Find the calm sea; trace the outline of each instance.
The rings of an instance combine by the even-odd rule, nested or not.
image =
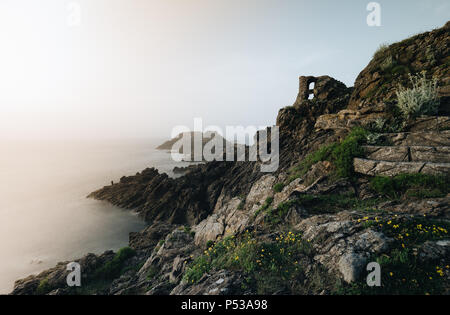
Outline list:
[[[60,261],[69,261],[89,253],[100,253],[109,249],[115,250],[127,245],[129,232],[141,230],[145,225],[137,215],[102,202],[85,198],[90,192],[116,181],[123,175],[132,175],[145,168],[153,166],[173,176],[171,172],[174,166],[186,166],[188,163],[175,163],[167,152],[154,150],[163,140],[122,140],[120,141],[32,141],[0,142],[0,294],[8,293],[12,290],[14,281],[53,266]]]

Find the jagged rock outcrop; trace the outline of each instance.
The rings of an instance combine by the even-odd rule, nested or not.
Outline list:
[[[169,294],[173,288],[181,279],[184,273],[187,263],[191,261],[194,252],[199,250],[194,244],[192,235],[183,229],[179,228],[170,233],[165,239],[160,248],[157,248],[137,273],[138,281],[138,286],[145,289],[147,294]]]
[[[245,144],[232,143],[224,138],[220,134],[213,132],[188,132],[179,134],[178,136],[163,143],[156,148],[157,150],[176,151],[181,154],[184,154],[183,161],[194,161],[199,162],[207,160],[203,153],[206,146],[210,143],[221,143],[222,147],[221,152],[225,155],[228,146],[235,149],[235,153],[238,150],[245,150],[246,148]],[[216,154],[217,146],[207,147],[211,149],[211,154]],[[196,156],[196,150],[199,150],[198,156]],[[189,147],[185,147],[186,144]],[[190,151],[190,157],[188,155]],[[179,171],[181,169],[175,169]]]
[[[314,126],[316,132],[321,130],[330,131],[339,131],[343,132],[348,131],[357,126],[366,126],[380,118],[383,119],[387,117],[386,108],[384,105],[380,104],[379,105],[359,110],[344,109],[335,114],[327,114],[319,116],[317,119]]]
[[[176,225],[168,224],[165,222],[157,222],[152,225],[139,232],[131,232],[129,236],[129,246],[136,250],[147,250],[145,249],[153,250],[154,247],[171,232],[177,227]]]
[[[238,198],[234,198],[221,207],[215,209],[213,213],[204,220],[194,227],[195,235],[195,243],[199,246],[204,246],[209,241],[215,241],[220,237],[228,236],[240,231],[245,228],[249,218],[247,211],[239,210],[239,206],[242,201]]]
[[[316,122],[322,115],[333,114],[345,108],[352,92],[352,88],[348,88],[342,83],[328,76],[316,77],[306,77],[307,78],[316,82],[313,92],[315,96],[313,99],[305,99],[305,94],[309,93],[307,87],[305,88],[305,76],[300,78],[300,90],[297,99],[293,105],[281,109],[278,114],[276,124],[280,130],[280,169],[288,169],[294,163],[322,145],[329,142],[337,141],[345,135],[346,130],[314,130],[314,126]]]
[[[174,138],[170,139],[159,145],[156,149],[159,150],[165,150],[170,151],[172,150],[175,143],[176,143],[185,137],[190,140],[191,148],[194,148],[194,141],[195,137],[201,138],[201,143],[200,141],[203,150],[204,145],[212,139],[217,136],[220,139],[225,143],[225,139],[223,139],[220,135],[213,133],[215,134],[209,135],[203,134],[200,132],[190,132],[188,133],[181,133]],[[183,148],[179,148],[179,153],[183,153]]]
[[[348,130],[355,126],[366,126],[378,119],[396,119],[391,109],[396,99],[396,95],[399,85],[411,87],[409,75],[425,71],[429,78],[438,79],[440,104],[439,115],[450,115],[450,71],[449,66],[450,26],[448,22],[444,27],[432,31],[417,35],[379,50],[368,65],[357,77],[348,106],[337,113],[329,113],[318,118],[315,125],[316,131],[325,130]],[[415,122],[410,122],[410,131],[423,131],[429,129],[440,130],[448,128],[448,118],[429,118],[420,118]]]
[[[267,198],[273,194],[273,185],[276,178],[271,175],[265,175],[253,184],[246,198],[242,200],[236,197],[226,201],[226,196],[223,192],[219,198],[213,213],[206,219],[193,228],[195,232],[195,241],[197,245],[204,245],[208,241],[214,241],[219,237],[226,237],[243,231],[249,224],[254,214],[264,203]]]
[[[418,73],[422,71],[426,71],[429,77],[433,77],[439,80],[441,101],[440,114],[448,114],[450,111],[449,94],[450,96],[450,71],[449,67],[450,53],[450,21],[444,27],[417,35],[400,42],[391,45],[378,51],[365,69],[360,73],[355,82],[354,90],[349,103],[349,109],[356,110],[367,107],[371,107],[375,104],[384,102],[395,99],[396,95],[395,92],[399,84],[406,86],[410,85],[408,74]]]
[[[89,195],[89,197],[107,201],[119,207],[136,210],[148,223],[163,221],[172,224],[185,224],[194,225],[199,223],[214,211],[218,198],[222,193],[229,200],[234,197],[248,194],[253,184],[263,175],[259,170],[259,165],[255,162],[211,162],[203,165],[190,166],[188,174],[178,179],[172,179],[154,169],[147,169],[133,176],[123,177],[119,183],[105,187]],[[319,77],[316,84],[317,99],[307,101],[281,110],[277,119],[277,124],[280,129],[280,165],[278,173],[288,168],[300,158],[324,143],[335,141],[342,136],[339,132],[335,134],[323,133],[311,135],[316,117],[328,113],[333,113],[344,106],[350,97],[351,89],[346,88],[343,84],[329,77]],[[331,93],[325,89],[330,88]]]
[[[184,272],[188,263],[192,261],[192,257],[198,256],[199,250],[193,243],[193,236],[182,227],[176,229],[160,240],[160,244],[146,254],[146,258],[140,261],[142,264],[138,271],[123,274],[111,284],[108,294],[119,295],[136,294],[159,295],[169,295],[173,288],[180,282]]]
[[[173,224],[185,224],[194,225],[206,218],[213,210],[222,190],[227,191],[229,195],[239,195],[248,192],[253,182],[262,175],[256,162],[213,162],[193,167],[191,171],[183,177],[176,179],[169,178],[166,174],[161,174],[155,169],[147,169],[133,176],[123,177],[120,182],[103,188],[90,194],[90,198],[107,201],[119,207],[136,210],[148,223],[161,221]]]

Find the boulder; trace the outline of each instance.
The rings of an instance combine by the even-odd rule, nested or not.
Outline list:
[[[258,181],[254,183],[251,189],[246,198],[245,203],[245,208],[249,209],[256,205],[257,206],[261,206],[267,198],[273,195],[273,188],[276,178],[275,176],[271,175],[266,175],[261,177]]]
[[[314,259],[346,282],[353,282],[359,280],[363,270],[368,262],[368,258],[375,253],[379,253],[387,249],[392,240],[381,233],[368,228],[364,229],[361,224],[356,220],[358,216],[354,213],[345,211],[335,215],[326,215],[314,216],[304,220],[296,227],[303,232],[302,238],[312,244],[316,252]]]
[[[159,291],[153,291],[153,294],[169,294],[171,290],[180,280],[188,262],[192,261],[195,253],[200,251],[194,244],[194,240],[192,235],[182,228],[178,228],[167,235],[163,243],[160,247],[155,249],[151,256],[147,260],[138,272],[136,276],[135,286],[147,291],[159,286]]]

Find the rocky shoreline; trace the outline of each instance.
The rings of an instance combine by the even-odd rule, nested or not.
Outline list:
[[[280,110],[276,121],[280,131],[280,166],[277,172],[269,174],[261,173],[259,162],[211,162],[193,166],[181,177],[173,179],[155,169],[148,169],[91,193],[89,197],[136,211],[149,225],[145,230],[131,234],[129,247],[117,253],[107,252],[101,255],[90,254],[78,260],[82,269],[83,287],[70,289],[66,284],[66,263],[16,282],[12,294],[149,294],[331,294],[450,294],[450,238],[447,233],[450,226],[449,158],[450,137],[449,133],[450,83],[450,21],[442,28],[412,37],[379,51],[358,77],[352,89],[329,76],[300,78],[300,91],[295,103]],[[408,85],[410,73],[415,74],[423,71],[438,80],[440,105],[437,117],[422,117],[401,121],[395,107],[396,90],[399,84]],[[383,286],[375,289],[366,286],[364,275],[367,262],[378,261],[383,269]],[[305,83],[315,81],[314,100],[305,99]]]

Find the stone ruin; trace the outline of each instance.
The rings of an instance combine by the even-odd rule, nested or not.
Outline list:
[[[314,88],[318,80],[316,77],[310,76],[300,76],[299,81],[299,92],[296,103],[302,103],[309,99],[310,99],[311,94],[314,98],[315,94]],[[314,84],[314,87],[311,86]]]
[[[331,101],[337,98],[349,95],[351,88],[347,88],[345,84],[331,77],[327,76],[321,76],[317,77],[311,76],[299,76],[299,93],[295,102],[294,107],[299,107],[303,105],[307,105],[309,101],[315,99],[321,101]]]

